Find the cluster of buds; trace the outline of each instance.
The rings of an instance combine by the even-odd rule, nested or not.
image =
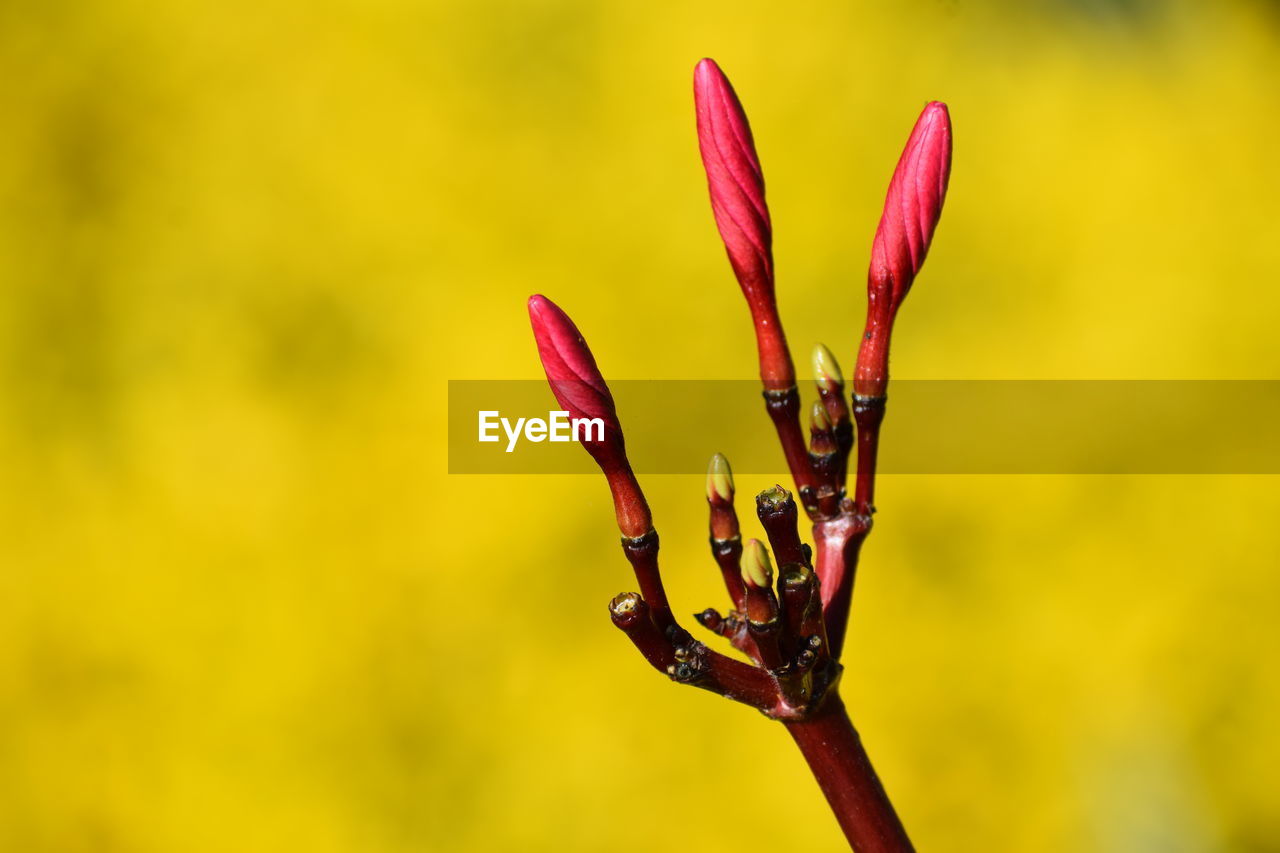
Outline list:
[[[694,81],[698,136],[715,222],[748,307],[755,333],[763,395],[803,508],[813,524],[814,549],[799,538],[797,501],[779,485],[756,496],[756,512],[769,544],[751,538],[744,546],[734,505],[735,487],[727,459],[714,455],[707,476],[710,544],[731,604],[724,614],[710,607],[695,616],[700,625],[729,641],[750,663],[711,650],[680,625],[669,606],[658,567],[658,538],[645,497],[629,463],[614,401],[581,334],[565,313],[542,295],[530,298],[529,311],[542,363],[558,403],[573,418],[599,418],[605,425],[604,434],[582,442],[608,479],[624,551],[633,568],[641,593],[621,593],[610,602],[610,616],[651,665],[679,682],[696,685],[744,703],[788,724],[851,840],[873,849],[909,849],[909,843],[864,756],[842,771],[821,754],[832,734],[806,734],[825,714],[844,713],[836,689],[858,551],[870,529],[877,450],[886,397],[889,341],[896,314],[922,266],[941,212],[950,170],[951,132],[948,110],[940,102],[929,102],[916,123],[892,177],[872,249],[866,324],[858,351],[851,398],[846,398],[844,377],[832,351],[819,343],[812,360],[817,395],[805,440],[795,371],[776,305],[771,220],[765,198],[763,174],[748,120],[733,87],[712,59],[697,64]],[[857,447],[854,486],[848,490],[849,458]]]
[[[695,69],[694,88],[699,144],[716,225],[750,312],[755,331],[765,401],[803,505],[813,520],[839,517],[853,435],[841,372],[832,352],[820,343],[814,350],[813,365],[822,407],[814,407],[807,450],[801,427],[799,397],[795,384],[795,372],[776,305],[771,220],[765,198],[763,173],[745,112],[731,84],[713,60],[703,59]],[[868,310],[854,375],[853,412],[866,436],[858,453],[874,471],[875,445],[888,378],[889,341],[896,314],[923,263],[940,216],[951,166],[951,127],[946,105],[931,101],[918,118],[891,179],[879,227],[874,238],[868,280]],[[864,474],[858,478],[865,493],[854,495],[862,515],[870,516],[872,481]]]

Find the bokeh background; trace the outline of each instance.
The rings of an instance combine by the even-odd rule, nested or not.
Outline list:
[[[755,713],[657,677],[607,623],[607,599],[630,586],[602,484],[593,478],[446,475],[445,380],[538,377],[523,298],[544,291],[573,313],[612,378],[752,378],[755,365],[746,314],[715,236],[695,148],[690,71],[703,54],[718,58],[746,101],[769,182],[783,314],[798,352],[823,339],[851,362],[871,237],[892,165],[922,103],[946,99],[957,128],[953,186],[931,258],[900,319],[894,375],[919,378],[1278,378],[1280,12],[1273,3],[906,0],[900,3],[572,2],[10,0],[0,5],[0,769],[0,849],[8,851],[694,851],[840,849],[838,829],[787,736]],[[884,478],[855,603],[844,693],[890,793],[922,850],[1280,850],[1277,480],[1265,477],[899,477]],[[673,597],[688,612],[722,600],[706,549],[700,477],[648,477]],[[767,430],[765,416],[724,430]]]

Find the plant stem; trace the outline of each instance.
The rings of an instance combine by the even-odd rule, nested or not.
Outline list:
[[[874,492],[880,428],[885,412],[885,396],[865,397],[854,395],[853,415],[857,425],[857,449],[856,470],[851,509],[836,518],[818,521],[813,528],[817,549],[817,570],[822,582],[823,599],[832,656],[838,660],[842,654],[859,554],[863,542],[870,531],[874,512]]]
[[[874,491],[880,428],[885,412],[886,400],[884,396],[864,397],[855,395],[853,411],[857,427],[857,461],[855,485],[853,498],[857,512],[868,517],[874,513]]]
[[[767,411],[774,425],[790,471],[795,482],[800,503],[810,515],[817,509],[813,502],[814,490],[814,474],[810,465],[808,446],[799,420],[800,400],[797,388],[793,385],[780,391],[766,387],[763,393]]]
[[[658,565],[659,538],[656,530],[651,527],[645,535],[635,538],[623,538],[621,542],[624,553],[631,564],[642,594],[647,605],[652,611],[655,621],[663,630],[675,622],[666,595]]]
[[[818,715],[808,720],[784,723],[800,749],[853,849],[859,853],[900,853],[914,850],[904,828],[887,796],[838,695],[831,695]]]
[[[871,518],[851,511],[833,519],[817,522],[812,529],[816,548],[816,570],[821,582],[821,591],[831,656],[838,661],[841,657],[850,614],[851,601],[861,546],[870,530]]]

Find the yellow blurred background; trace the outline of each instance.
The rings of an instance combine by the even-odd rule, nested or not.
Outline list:
[[[887,179],[916,113],[928,98],[949,102],[957,136],[951,192],[930,260],[900,319],[893,368],[897,378],[1278,378],[1280,12],[1270,3],[1135,0],[782,4],[762,2],[142,2],[11,1],[0,5],[0,603],[0,849],[7,851],[591,851],[840,849],[838,829],[788,737],[759,715],[655,675],[608,623],[606,601],[631,586],[601,482],[593,478],[446,475],[445,380],[539,377],[523,299],[544,291],[575,316],[610,378],[752,378],[754,352],[745,310],[713,228],[694,137],[690,71],[700,56],[716,56],[744,97],[769,182],[783,315],[797,353],[825,340],[849,366],[862,311],[867,255]],[[855,602],[844,691],[874,762],[922,850],[1280,850],[1280,691],[1275,477],[884,477]],[[701,477],[648,477],[670,589],[683,612],[723,603],[705,541]],[[742,477],[744,495],[770,483]]]

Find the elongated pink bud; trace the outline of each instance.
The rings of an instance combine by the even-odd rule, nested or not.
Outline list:
[[[855,373],[854,392],[864,396],[881,396],[887,383],[888,344],[894,317],[924,262],[943,207],[951,167],[952,135],[949,114],[945,104],[935,101],[926,105],[912,131],[890,182],[883,212],[873,243],[868,280],[868,318]]]
[[[713,60],[704,58],[696,67],[694,92],[700,153],[706,171],[714,216],[733,268],[749,301],[755,303],[772,301],[773,286],[771,221],[765,200],[763,176],[747,118],[731,84]]]
[[[582,335],[569,317],[548,298],[535,294],[528,301],[529,314],[541,361],[551,388],[562,409],[568,412],[571,421],[598,419],[603,425],[603,431],[588,427],[575,431],[580,442],[595,460],[608,480],[613,496],[618,524],[624,535],[632,539],[644,536],[652,527],[649,509],[629,464],[613,398]]]
[[[774,287],[771,222],[765,199],[764,182],[749,123],[732,85],[713,60],[704,58],[695,68],[694,89],[700,154],[707,177],[714,218],[736,277],[747,300],[756,329],[762,379],[767,388],[781,391],[794,385],[794,371],[777,314]]]
[[[552,301],[541,295],[533,295],[528,302],[529,314],[544,371],[559,403],[574,418],[600,418],[606,423],[606,432],[620,433],[614,401],[606,383],[585,340],[571,319]]]
[[[951,167],[952,137],[949,114],[945,104],[935,101],[925,107],[914,127],[898,163],[888,190],[884,210],[873,244],[869,280],[873,288],[885,290],[894,309],[901,303],[924,262],[943,207]]]

